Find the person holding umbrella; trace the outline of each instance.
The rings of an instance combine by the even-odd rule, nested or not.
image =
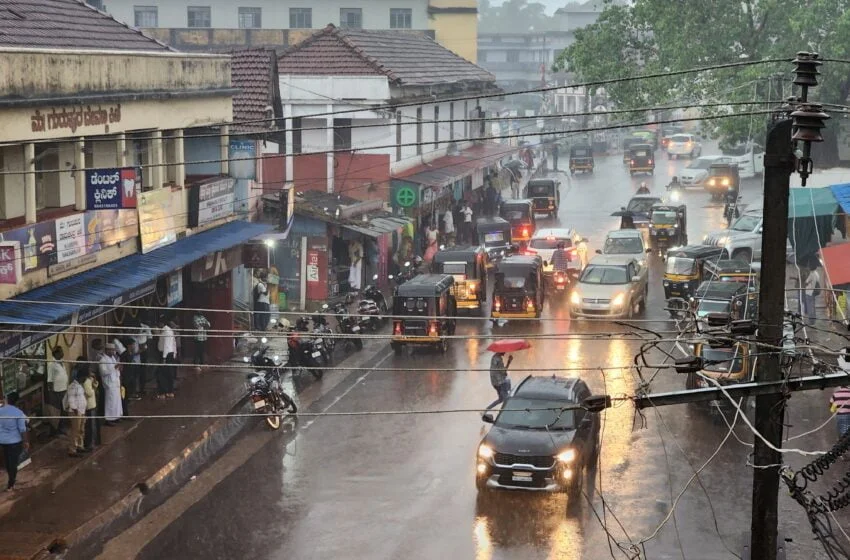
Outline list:
[[[490,376],[491,384],[497,393],[497,399],[486,408],[488,410],[503,402],[510,396],[511,386],[511,381],[508,375],[508,370],[514,357],[509,355],[505,364],[504,355],[507,353],[530,348],[530,344],[526,341],[521,339],[503,339],[490,344],[487,349],[495,353],[491,359],[490,372]]]

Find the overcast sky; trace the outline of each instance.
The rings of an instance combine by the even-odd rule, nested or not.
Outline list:
[[[557,9],[567,4],[569,0],[529,0],[529,3],[536,1],[543,4],[547,7],[546,12],[547,14],[552,15],[555,11]],[[491,4],[495,6],[501,5],[504,0],[491,0]]]

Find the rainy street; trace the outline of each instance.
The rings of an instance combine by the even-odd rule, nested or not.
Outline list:
[[[476,449],[487,427],[476,412],[395,415],[303,417],[289,431],[269,432],[259,425],[248,431],[183,490],[134,528],[107,544],[103,558],[125,547],[138,551],[141,559],[327,558],[413,559],[457,558],[496,559],[563,559],[625,557],[616,544],[643,541],[644,558],[724,559],[739,556],[749,528],[752,469],[747,466],[751,433],[741,424],[681,498],[668,521],[661,526],[679,493],[697,469],[716,452],[728,430],[723,422],[697,406],[681,405],[645,410],[642,416],[623,403],[604,412],[599,466],[585,473],[583,499],[569,504],[566,495],[496,491],[479,496],[474,483]],[[356,370],[333,372],[298,393],[303,412],[419,411],[481,409],[495,397],[488,375],[490,323],[477,317],[458,323],[458,333],[469,338],[453,340],[447,354],[424,352],[394,356],[388,346]],[[515,355],[511,375],[515,387],[533,369],[563,369],[561,375],[582,377],[597,394],[633,395],[638,380],[630,365],[640,345],[640,332],[611,323],[570,319],[564,304],[549,302],[540,322],[513,321],[496,332],[524,336],[572,334],[573,339],[535,338],[531,349]],[[589,239],[590,255],[620,220],[610,214],[626,204],[640,181],[647,181],[656,195],[688,162],[659,160],[655,175],[630,178],[618,154],[599,158],[593,175],[560,174],[562,203],[556,225],[573,228]],[[789,557],[820,558],[802,511],[781,492],[780,530],[789,540]],[[722,207],[699,188],[685,193],[690,241],[698,243],[706,232],[723,228]],[[795,394],[787,420],[793,434],[816,428],[826,417],[825,394]],[[650,299],[642,328],[669,331],[675,328],[664,309],[661,260],[653,255],[650,259]],[[663,369],[652,379],[652,392],[684,389],[684,376]],[[793,443],[806,448],[826,447],[835,434],[833,425]],[[761,198],[760,178],[742,181],[744,203]],[[556,224],[540,220],[538,227]]]

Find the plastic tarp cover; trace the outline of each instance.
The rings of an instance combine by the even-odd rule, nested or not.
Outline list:
[[[846,213],[850,214],[850,183],[834,185],[829,187],[841,208]]]
[[[825,247],[821,251],[823,259],[823,263],[830,281],[833,286],[846,284],[850,284],[850,243],[844,243]]]
[[[815,188],[790,188],[789,208],[788,237],[793,247],[798,262],[802,262],[806,259],[816,255],[818,251],[830,241],[835,225],[835,215],[840,207],[831,187]]]
[[[831,187],[815,188],[800,187],[800,188],[790,188],[789,209],[789,218],[804,218],[816,216],[831,216],[835,214],[838,209],[839,205]]]

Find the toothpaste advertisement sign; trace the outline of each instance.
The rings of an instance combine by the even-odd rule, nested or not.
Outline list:
[[[141,171],[134,168],[106,168],[102,169],[95,169],[86,171],[87,210],[105,210],[137,208],[137,194],[139,190],[141,179]]]

